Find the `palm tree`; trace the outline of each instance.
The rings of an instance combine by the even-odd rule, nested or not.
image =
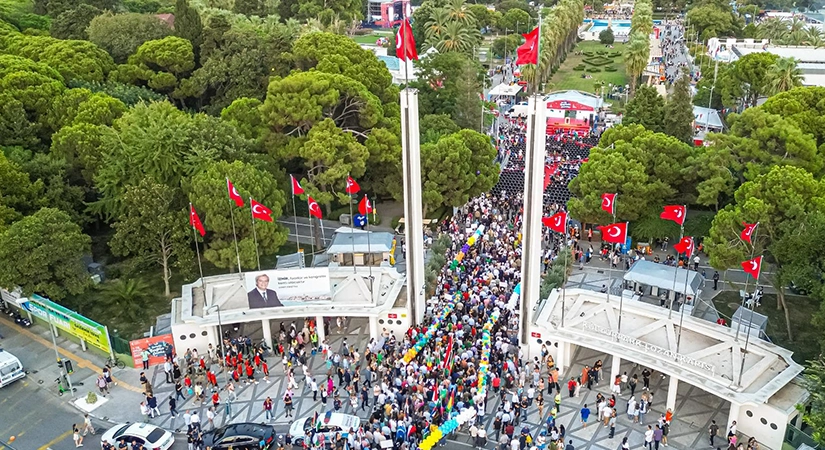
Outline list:
[[[464,0],[451,0],[449,4],[445,7],[451,21],[456,21],[469,26],[477,26],[476,20],[472,12],[467,8]]]
[[[794,88],[802,85],[803,77],[802,71],[797,66],[797,60],[794,58],[780,58],[777,62],[769,71],[767,75],[769,90],[771,95],[787,91]]]
[[[816,48],[822,47],[825,43],[821,30],[814,26],[810,26],[805,30],[806,36],[805,41],[807,45],[812,46]]]
[[[429,19],[425,24],[425,32],[426,40],[429,45],[434,45],[440,38],[450,20],[449,13],[446,9],[440,8],[436,8],[433,12]]]
[[[131,278],[127,280],[117,279],[103,284],[100,289],[102,295],[100,302],[111,306],[104,308],[108,311],[116,311],[113,318],[123,322],[136,323],[140,321],[143,316],[142,311],[148,303],[156,297],[151,291],[151,286],[143,280],[138,278]]]
[[[636,85],[638,81],[649,61],[649,43],[647,35],[642,35],[638,33],[633,33],[625,50],[625,64],[630,82],[629,81],[631,97],[635,91]]]
[[[770,18],[759,24],[757,28],[757,37],[760,39],[767,39],[771,41],[780,41],[786,37],[790,31],[787,23],[777,18]]]
[[[436,49],[441,52],[454,51],[452,52],[470,53],[478,39],[480,32],[461,23],[452,21],[447,23],[445,28],[435,43]]]

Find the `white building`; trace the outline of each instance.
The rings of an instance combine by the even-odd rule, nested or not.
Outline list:
[[[767,52],[783,58],[793,58],[797,60],[797,67],[803,72],[803,86],[816,86],[825,87],[825,48],[816,48],[808,46],[778,46],[772,45],[766,40],[757,41],[752,39],[738,41],[734,39],[721,40],[714,38],[709,41],[709,54],[722,62],[731,62],[751,53]]]

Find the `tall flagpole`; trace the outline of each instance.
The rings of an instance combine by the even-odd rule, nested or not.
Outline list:
[[[314,254],[315,246],[315,237],[313,219],[312,212],[308,207],[308,217],[310,228],[310,241]]]
[[[240,262],[238,241],[237,239],[236,228],[234,218],[234,214],[232,204],[234,202],[230,196],[229,201],[229,206],[234,242],[236,253],[237,262],[239,273],[242,273],[241,262]],[[226,176],[227,188],[229,188],[230,181]]]
[[[755,306],[755,301],[752,301],[751,305],[749,308],[750,312],[750,316],[747,334],[746,337],[744,349],[741,360],[740,371],[737,384],[741,387],[741,382],[745,363],[745,359],[747,355],[749,340],[751,334],[752,322],[754,312],[753,310]],[[755,296],[757,288],[758,290],[759,279],[761,275],[761,266],[762,262],[760,259],[759,270],[756,278],[755,285],[754,298]],[[740,315],[740,325],[743,318]]]
[[[349,181],[350,175],[348,172],[347,185],[347,192],[349,196],[350,223],[351,229],[352,255],[353,270],[355,274],[357,271],[355,260],[355,253],[356,255],[355,246],[355,242],[354,219],[352,203],[352,191],[349,186]]]
[[[677,250],[677,260],[674,273],[674,277],[672,293],[672,298],[670,299],[669,306],[668,320],[671,320],[672,316],[672,310],[673,302],[676,296],[676,287],[678,272],[678,262],[680,258],[679,252]],[[684,221],[680,226],[680,243],[684,236]],[[685,268],[689,270],[690,258],[688,256],[686,263]],[[685,204],[685,215],[686,217],[687,209]]]
[[[295,200],[295,183],[294,176],[290,174],[291,180],[292,197],[293,215],[295,229],[296,241],[297,252],[300,253],[300,238],[297,217],[297,212]],[[311,220],[310,225],[311,227]]]
[[[198,263],[200,275],[201,283],[202,287],[204,282],[204,277],[202,267],[201,256],[200,258],[198,239],[198,234],[193,223],[192,227],[195,240],[195,244]],[[194,211],[192,203],[190,201],[190,210],[190,214],[194,214],[191,211]]]
[[[250,197],[250,208],[253,233],[256,254],[257,266],[258,270],[260,270],[260,260],[257,241],[255,221],[254,214],[254,210],[252,206],[252,197]]]
[[[680,346],[683,327],[684,311],[687,301],[688,283],[688,279],[690,272],[689,264],[687,267],[686,265],[685,290],[684,294],[685,298],[684,301],[680,307],[680,316],[679,333],[677,339],[677,343],[675,359],[678,361],[678,357]],[[695,243],[692,243],[689,254],[686,251],[686,256],[689,262],[695,247]],[[694,303],[696,300],[696,296],[694,293]]]
[[[621,327],[623,311],[623,298],[624,296],[621,292],[619,296],[620,298],[619,310],[618,323],[618,332],[621,333]],[[626,229],[625,238],[625,243],[627,239],[627,235],[629,228],[629,222],[626,222],[625,231]],[[611,262],[611,269],[612,267],[612,260]]]
[[[367,238],[368,254],[370,255],[370,259],[372,259],[371,248],[371,235],[369,217],[369,211],[365,211],[365,216],[367,224]],[[368,264],[369,272],[370,286],[370,290],[371,296],[373,291],[373,280],[372,265]],[[369,203],[368,196],[367,198],[367,203]]]
[[[561,326],[564,327],[565,317],[566,290],[567,272],[568,271],[567,262],[571,255],[570,254],[569,240],[568,238],[569,228],[568,224],[569,220],[569,217],[566,212],[565,229],[563,247],[562,246],[564,257],[564,269],[562,283],[562,299],[561,322]]]
[[[608,253],[608,275],[607,296],[607,300],[608,304],[610,300],[610,288],[612,284],[612,261],[613,257],[612,253],[615,248],[615,243],[610,243],[610,250]],[[612,209],[613,211],[613,223],[616,223],[616,208],[615,203],[619,193],[616,193],[613,199]]]
[[[743,308],[745,305],[745,299],[747,295],[748,285],[750,277],[746,276],[746,280],[744,290],[745,295],[742,296],[742,300],[741,305]],[[740,315],[734,340],[738,342],[738,338],[741,327],[742,320],[742,316]],[[755,239],[758,229],[759,222],[757,222],[755,227],[752,233],[751,242]],[[754,258],[755,250],[755,244],[751,243],[752,248],[750,260]],[[761,265],[760,267],[760,271],[759,275],[761,275]],[[757,287],[758,285],[758,277],[757,279]]]

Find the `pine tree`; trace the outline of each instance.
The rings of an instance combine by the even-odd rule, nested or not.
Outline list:
[[[199,12],[189,4],[188,0],[177,0],[175,8],[175,21],[174,26],[175,30],[175,34],[179,37],[189,40],[192,44],[196,55],[199,53],[200,45],[202,41],[203,27]]]
[[[692,144],[694,135],[693,130],[693,124],[694,120],[693,107],[691,100],[689,75],[683,72],[674,85],[673,89],[664,108],[663,121],[663,131],[668,134],[688,144]]]
[[[653,132],[663,132],[663,120],[665,101],[659,94],[654,87],[644,85],[639,87],[625,109],[625,113],[623,117],[622,124],[627,125],[638,124]]]

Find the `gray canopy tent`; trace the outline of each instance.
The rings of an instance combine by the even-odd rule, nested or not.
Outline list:
[[[700,273],[679,269],[675,267],[643,260],[639,260],[634,263],[624,276],[625,287],[632,287],[633,293],[642,291],[644,295],[650,295],[671,300],[681,301],[686,295],[691,300],[699,296],[704,281]],[[678,293],[674,299],[673,292]],[[676,279],[674,288],[674,275]],[[687,303],[692,304],[692,300]]]
[[[741,333],[745,333],[750,332],[751,336],[761,338],[766,335],[766,329],[768,320],[767,316],[754,311],[746,307],[740,306],[733,315],[731,319],[731,329],[734,330],[739,329]]]

